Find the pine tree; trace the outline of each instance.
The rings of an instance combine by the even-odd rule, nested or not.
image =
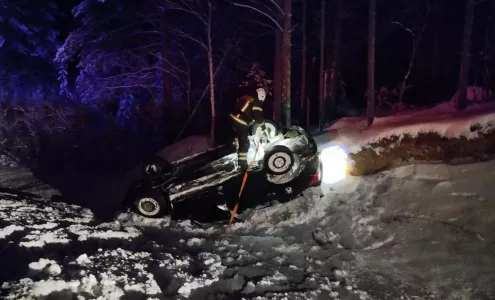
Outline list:
[[[57,15],[57,7],[53,1],[3,0],[0,4],[0,82],[2,98],[14,101],[39,101],[53,95],[56,89],[52,82],[56,82],[57,73],[51,62],[57,46],[57,39],[59,34],[54,28]]]

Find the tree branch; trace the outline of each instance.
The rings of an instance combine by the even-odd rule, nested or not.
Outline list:
[[[269,24],[262,22],[254,20],[249,20],[250,24],[251,23],[257,24],[261,26],[271,28],[269,29],[275,30],[275,27]]]
[[[390,22],[393,24],[396,24],[400,26],[405,30],[409,32],[411,35],[415,36],[415,33],[410,29],[405,26],[402,23],[395,21]]]
[[[200,12],[202,9],[198,7],[196,10],[189,4],[185,1],[181,1],[183,7],[176,4],[173,4],[169,1],[167,1],[168,5],[169,6],[165,9],[172,10],[181,11],[186,13],[191,14],[197,17],[199,21],[201,21],[204,25],[208,25],[205,17]],[[198,1],[198,6],[200,6],[199,2]]]
[[[295,30],[299,25],[299,23],[297,23],[292,27],[291,32],[294,32]]]
[[[177,136],[177,137],[174,142],[177,142],[195,115],[198,109],[208,90],[210,85],[208,84],[205,88],[193,111],[184,125],[184,126]],[[232,42],[226,50],[214,73],[213,78],[215,78],[230,50],[233,44]]]
[[[268,14],[252,6],[247,5],[234,2],[233,5],[250,9],[255,11],[263,15],[268,18],[282,31],[284,31],[283,27],[271,16]]]
[[[270,1],[279,11],[282,15],[285,15],[285,11],[279,6],[275,0],[270,0]],[[302,0],[304,1],[306,0]]]
[[[195,42],[199,45],[206,51],[208,50],[208,49],[205,43],[202,41],[196,38],[195,38],[181,30],[175,29],[174,31],[180,36],[181,36],[194,42]]]

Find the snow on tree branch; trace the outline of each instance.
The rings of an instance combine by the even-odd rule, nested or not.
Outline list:
[[[0,16],[9,16],[8,18],[0,17],[0,67],[0,90],[1,100],[32,102],[44,99],[56,88],[55,84],[58,72],[51,62],[56,50],[57,38],[59,34],[54,28],[56,19],[58,15],[57,6],[50,0],[38,2],[3,0],[0,6]],[[39,73],[40,69],[44,70],[43,74]]]
[[[80,22],[81,26],[72,32],[58,51],[55,59],[55,63],[62,66],[74,61],[78,62],[79,74],[75,82],[75,88],[82,103],[96,103],[100,101],[115,99],[123,92],[128,94],[139,93],[139,89],[149,91],[150,97],[157,97],[163,93],[163,84],[160,79],[167,74],[174,80],[175,84],[185,90],[186,68],[183,64],[180,54],[180,45],[176,43],[169,50],[171,57],[163,56],[164,46],[163,41],[170,32],[165,32],[160,25],[162,21],[161,15],[153,12],[159,11],[159,7],[142,5],[137,12],[133,5],[122,4],[117,1],[107,1],[100,3],[86,0],[82,0],[73,10],[73,14]],[[125,95],[123,99],[136,99]],[[114,14],[116,6],[120,14]]]

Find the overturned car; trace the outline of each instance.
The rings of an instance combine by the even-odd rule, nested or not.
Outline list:
[[[249,168],[246,183],[241,195],[240,190],[244,175],[237,165],[237,143],[233,143],[221,146],[172,162],[167,161],[156,155],[144,168],[144,178],[131,185],[126,196],[125,206],[143,216],[153,218],[161,217],[168,214],[175,218],[188,218],[200,221],[227,217],[230,213],[228,207],[232,208],[239,199],[239,211],[258,206],[265,206],[274,201],[280,202],[287,201],[309,187],[321,184],[322,167],[317,146],[313,138],[301,127],[295,126],[279,129],[272,122],[267,122],[265,131],[260,134],[261,130],[257,125],[252,126],[250,139],[251,145],[248,155]]]

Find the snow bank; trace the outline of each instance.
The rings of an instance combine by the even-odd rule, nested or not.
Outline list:
[[[365,117],[360,117],[344,118],[339,120],[326,130],[324,134],[316,136],[319,145],[324,145],[329,142],[341,145],[347,149],[349,153],[356,153],[371,144],[379,142],[380,140],[394,136],[401,137],[407,135],[414,137],[421,133],[436,133],[442,137],[451,138],[457,138],[464,137],[471,139],[479,137],[479,132],[472,132],[473,126],[477,125],[481,126],[481,132],[487,132],[495,127],[495,101],[469,106],[465,111],[458,111],[452,108],[449,103],[444,103],[432,108],[418,111],[400,113],[396,115],[380,118],[376,118],[372,126],[368,128],[366,127],[367,121]]]
[[[13,158],[8,156],[4,154],[1,154],[0,157],[0,167],[5,167],[14,168],[19,166],[18,162],[13,159]]]
[[[0,167],[0,187],[15,190],[19,190],[28,193],[32,193],[46,198],[50,198],[55,195],[60,195],[60,191],[56,190],[53,186],[41,181],[33,175],[33,171],[27,168],[23,167]]]
[[[354,163],[353,174],[358,175],[377,171],[392,165],[397,161],[407,162],[411,160],[436,161],[448,161],[454,159],[454,156],[467,157],[488,154],[480,152],[493,151],[489,137],[495,133],[495,102],[474,103],[463,111],[458,111],[453,108],[450,103],[444,103],[432,108],[405,112],[390,116],[375,119],[374,124],[370,127],[366,127],[367,121],[365,117],[344,118],[336,122],[322,134],[315,137],[321,149],[332,145],[337,145],[345,149],[350,155]],[[379,157],[382,161],[374,167]],[[366,170],[367,164],[371,164],[370,170]],[[468,148],[463,150],[462,145]],[[355,166],[356,162],[361,166]]]

